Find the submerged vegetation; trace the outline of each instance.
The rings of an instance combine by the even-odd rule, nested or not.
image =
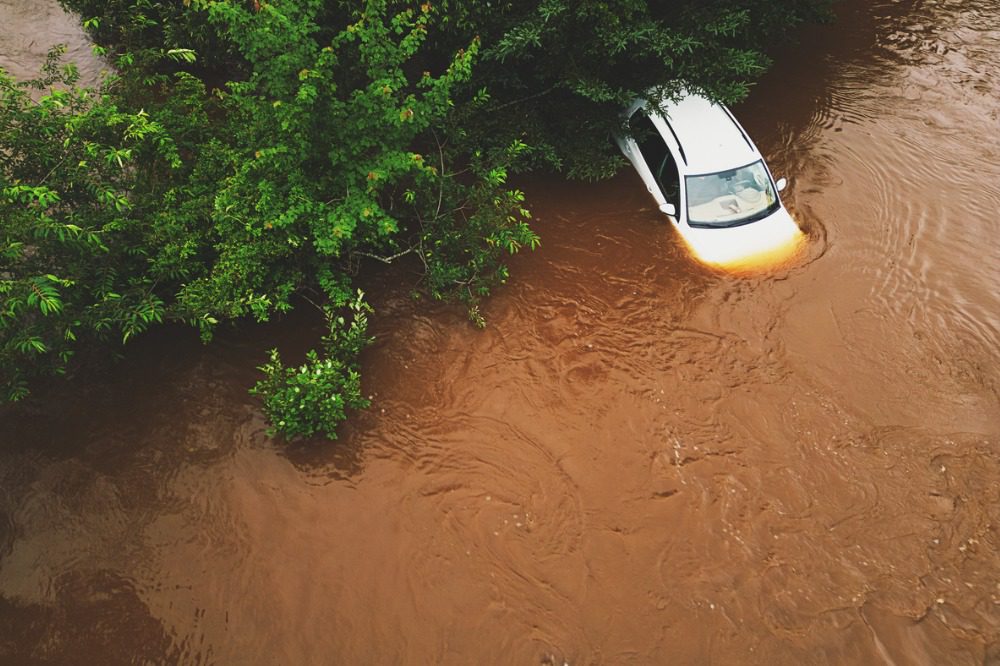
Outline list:
[[[541,0],[491,3],[312,0],[61,0],[76,13],[117,72],[97,91],[77,89],[74,69],[52,57],[36,81],[16,82],[0,71],[0,400],[22,399],[38,379],[73,369],[78,351],[122,344],[161,321],[186,322],[208,341],[219,324],[251,318],[261,322],[302,302],[322,308],[330,330],[302,366],[286,367],[274,350],[256,387],[274,431],[292,437],[334,432],[349,408],[364,407],[357,358],[366,343],[368,306],[352,281],[360,262],[410,260],[423,271],[423,289],[436,299],[464,301],[473,322],[483,324],[476,302],[508,278],[504,257],[539,244],[523,194],[508,184],[508,174],[546,168],[580,178],[607,178],[621,163],[607,138],[618,126],[618,109],[637,95],[670,96],[686,85],[729,103],[742,97],[768,63],[764,47],[803,21],[824,17],[830,0],[597,1]]]

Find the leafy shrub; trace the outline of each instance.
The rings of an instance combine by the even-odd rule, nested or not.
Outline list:
[[[327,310],[328,333],[323,339],[323,351],[310,350],[306,356],[306,362],[296,368],[284,365],[277,349],[271,349],[269,361],[259,368],[265,375],[250,392],[262,398],[265,412],[270,423],[268,434],[280,434],[289,439],[312,436],[321,433],[332,439],[337,439],[336,428],[346,417],[348,408],[359,409],[368,407],[369,401],[361,393],[360,375],[357,365],[358,354],[373,339],[367,336],[368,315],[373,310],[363,299],[363,293],[359,290],[356,298],[347,305],[352,317],[349,322]]]
[[[73,66],[59,66],[60,49],[52,50],[40,78],[18,83],[0,68],[0,326],[0,402],[25,398],[31,381],[44,375],[65,373],[81,341],[117,339],[123,343],[165,318],[170,283],[150,270],[150,260],[158,252],[141,213],[144,198],[136,193],[140,180],[150,173],[169,173],[181,165],[176,148],[165,128],[145,111],[125,109],[109,96],[75,88],[77,76]],[[47,91],[36,100],[31,94]]]

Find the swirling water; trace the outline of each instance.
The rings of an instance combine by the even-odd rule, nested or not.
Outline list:
[[[838,23],[807,29],[737,112],[779,174],[791,177],[788,204],[808,235],[807,250],[788,264],[741,275],[704,268],[690,258],[631,173],[593,187],[543,180],[525,182],[543,239],[543,251],[516,258],[512,283],[483,306],[491,326],[477,332],[455,310],[416,303],[389,278],[370,278],[378,339],[364,366],[374,405],[345,428],[339,441],[289,446],[267,440],[257,404],[245,394],[264,349],[278,342],[290,354],[315,342],[317,328],[303,316],[200,346],[187,331],[165,331],[141,342],[106,376],[71,385],[44,405],[6,413],[0,425],[0,654],[10,661],[57,663],[808,663],[967,664],[1000,661],[1000,414],[997,389],[1000,366],[1000,71],[1000,9],[990,0],[840,2]]]

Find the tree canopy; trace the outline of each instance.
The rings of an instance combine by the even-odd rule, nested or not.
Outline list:
[[[597,1],[542,0],[479,3],[318,0],[61,0],[79,15],[116,72],[98,91],[79,90],[73,69],[52,58],[36,81],[16,82],[0,70],[0,382],[5,400],[22,399],[38,378],[71,370],[75,351],[126,342],[156,323],[179,320],[197,327],[206,341],[221,322],[268,318],[303,302],[323,309],[330,330],[303,366],[285,367],[276,349],[261,367],[265,378],[256,386],[274,430],[291,437],[334,432],[349,407],[363,407],[357,356],[366,343],[368,306],[352,280],[359,262],[409,260],[422,268],[427,294],[466,302],[473,323],[484,324],[475,303],[508,278],[503,256],[539,246],[522,193],[506,184],[510,173],[544,168],[580,178],[608,177],[623,163],[607,138],[618,129],[620,108],[637,95],[670,96],[687,87],[728,102],[738,100],[768,64],[765,45],[785,36],[798,22],[824,17],[829,0]]]

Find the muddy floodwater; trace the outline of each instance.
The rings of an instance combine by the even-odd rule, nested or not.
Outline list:
[[[62,9],[56,0],[0,0],[0,65],[16,78],[23,80],[37,76],[48,51],[57,45],[65,46],[64,62],[71,62],[76,66],[80,77],[80,85],[96,86],[106,65],[93,52],[78,19]]]
[[[477,332],[457,310],[412,301],[406,272],[368,279],[378,340],[365,359],[365,388],[374,404],[343,429],[340,441],[290,446],[268,440],[258,403],[246,394],[267,348],[276,344],[293,356],[316,342],[320,329],[306,316],[229,333],[205,348],[185,328],[161,331],[132,346],[122,363],[0,417],[0,657],[2,663],[359,664],[732,664],[1000,664],[1000,8],[994,0],[849,1],[838,4],[839,22],[804,30],[801,43],[776,53],[777,65],[736,111],[778,176],[790,177],[785,199],[808,238],[800,253],[780,265],[732,274],[694,262],[631,172],[596,186],[542,179],[525,181],[544,248],[515,259],[512,282],[483,306],[490,327]]]

